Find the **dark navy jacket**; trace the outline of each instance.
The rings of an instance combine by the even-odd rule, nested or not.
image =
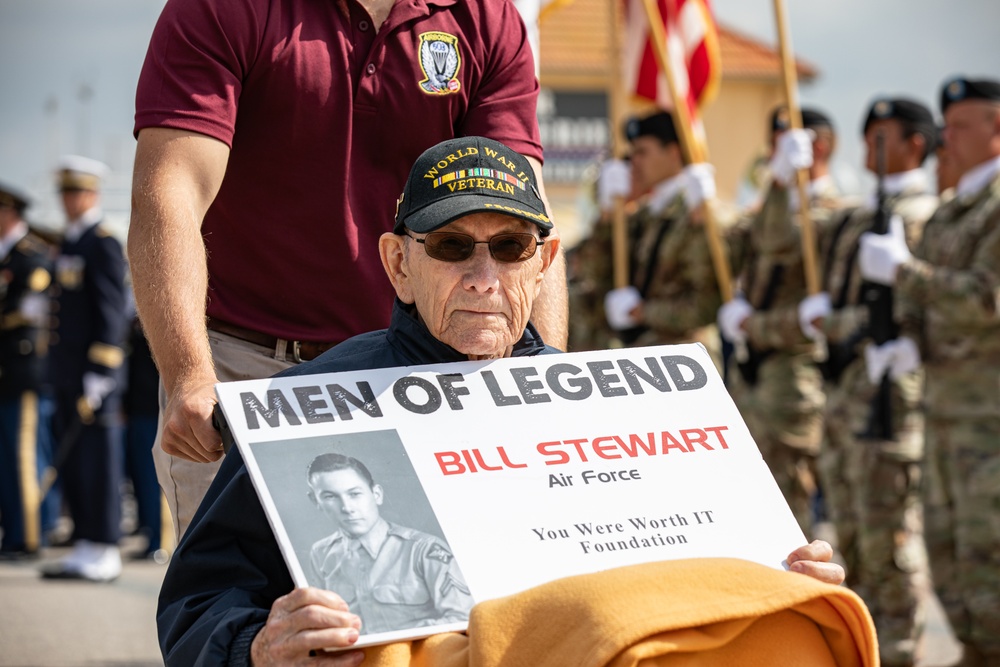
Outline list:
[[[166,665],[188,666],[196,665],[249,665],[251,642],[266,620],[272,603],[295,587],[238,450],[234,448],[227,456],[170,563],[160,593],[157,615],[159,641]],[[469,358],[435,339],[414,315],[415,310],[396,300],[388,329],[355,336],[315,359],[278,374],[286,376],[384,368],[465,360]],[[513,356],[530,356],[560,352],[545,345],[531,324],[513,349]]]
[[[28,295],[45,295],[50,285],[52,269],[48,246],[39,238],[29,233],[15,244],[7,256],[0,260],[0,400],[12,399],[27,391],[39,391],[43,380],[43,364],[45,341],[44,333],[37,324],[25,320],[20,313],[21,301]]]
[[[53,294],[56,302],[53,332],[50,343],[49,374],[52,385],[58,392],[79,395],[82,391],[82,376],[88,371],[114,377],[120,388],[123,383],[122,366],[124,355],[123,344],[127,328],[125,270],[125,260],[120,242],[106,232],[99,223],[90,227],[75,241],[64,240],[55,268],[56,279]]]

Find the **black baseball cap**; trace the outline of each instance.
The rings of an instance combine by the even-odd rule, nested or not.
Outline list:
[[[536,225],[546,234],[554,226],[546,213],[533,170],[526,158],[504,144],[484,137],[473,136],[456,138],[442,142],[425,151],[414,163],[397,204],[393,233],[402,234],[408,229],[420,233],[431,232],[465,215],[480,212],[493,212],[523,219]]]
[[[625,122],[624,132],[626,137],[630,142],[641,136],[652,136],[657,138],[665,145],[678,142],[678,135],[671,113],[661,111],[642,117],[634,117]]]
[[[955,77],[945,82],[941,89],[940,104],[942,114],[953,103],[968,100],[1000,101],[1000,82],[988,79],[969,79],[962,77]]]

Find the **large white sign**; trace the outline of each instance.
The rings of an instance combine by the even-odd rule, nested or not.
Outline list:
[[[383,491],[381,513],[388,521],[440,537],[450,549],[475,602],[507,595],[557,578],[650,561],[703,557],[737,557],[781,569],[785,555],[806,542],[706,351],[699,345],[677,345],[363,371],[218,384],[217,390],[223,412],[246,463],[296,585],[323,585],[309,561],[313,545],[338,529],[310,496],[305,471],[317,455],[333,451],[363,461]],[[376,644],[465,626],[449,624],[362,636],[360,645]]]

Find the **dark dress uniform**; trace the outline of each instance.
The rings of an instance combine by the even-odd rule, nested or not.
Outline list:
[[[156,475],[152,452],[157,428],[159,409],[158,395],[159,375],[138,317],[133,317],[129,331],[127,366],[127,382],[123,399],[126,420],[125,455],[125,472],[131,479],[136,500],[138,529],[149,539],[142,557],[156,558],[163,543],[163,519],[160,487]]]
[[[98,223],[84,230],[77,240],[64,239],[55,267],[53,332],[50,344],[50,378],[56,400],[53,430],[61,463],[59,473],[67,506],[74,523],[73,539],[114,545],[120,539],[121,489],[122,469],[120,413],[126,313],[125,262],[121,244]],[[82,398],[84,391],[83,377],[88,372],[115,379],[115,388],[106,396],[97,411],[91,411]]]
[[[2,553],[13,554],[36,552],[41,542],[40,501],[38,470],[45,462],[40,454],[44,449],[47,425],[40,421],[39,401],[43,378],[43,366],[47,335],[38,321],[24,315],[21,308],[26,299],[37,298],[46,299],[51,280],[51,263],[48,246],[35,235],[29,233],[20,239],[0,261],[0,526],[3,530]]]

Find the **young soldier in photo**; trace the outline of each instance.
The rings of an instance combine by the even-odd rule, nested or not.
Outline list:
[[[387,521],[381,514],[384,492],[380,484],[375,483],[368,468],[355,458],[333,453],[317,456],[309,466],[307,476],[311,499],[338,527],[337,531],[313,544],[310,558],[313,571],[324,588],[338,593],[361,620],[366,632],[371,633],[465,621],[474,603],[450,548],[437,537]]]

